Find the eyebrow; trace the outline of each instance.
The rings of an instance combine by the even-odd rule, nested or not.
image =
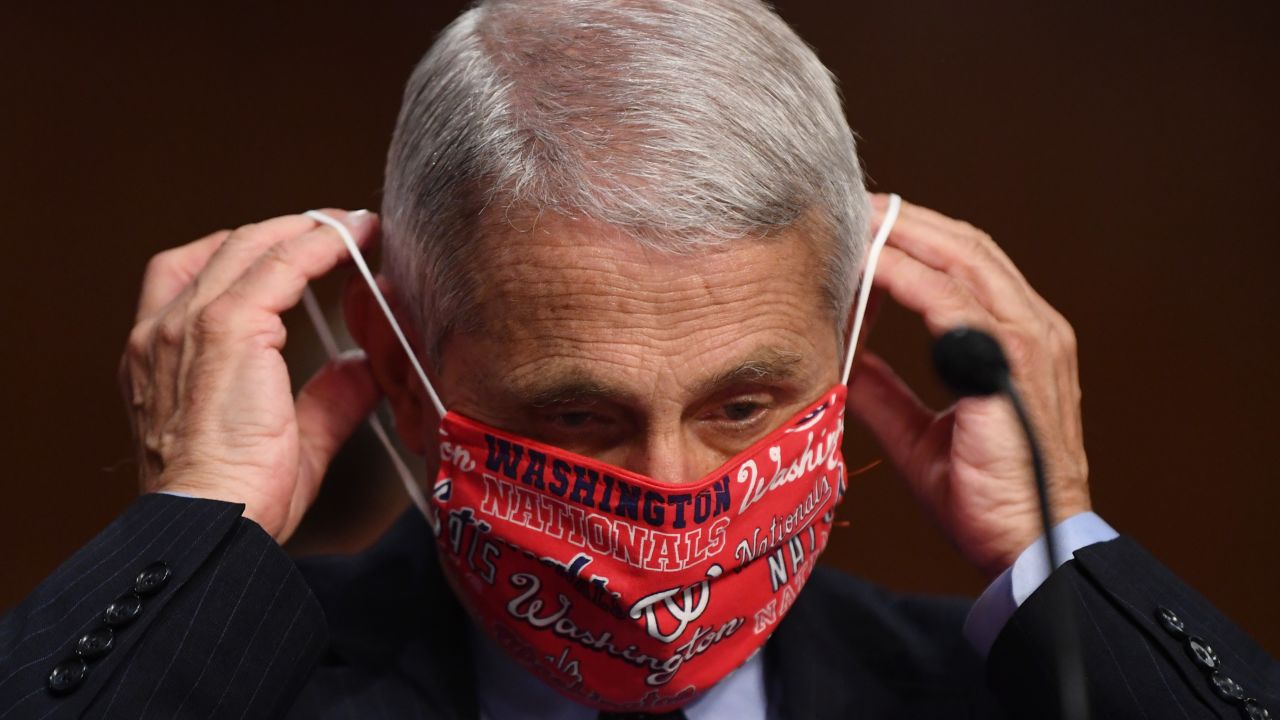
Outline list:
[[[526,385],[518,385],[511,390],[517,401],[528,407],[542,408],[573,404],[590,404],[598,402],[611,402],[626,403],[635,399],[635,394],[601,380],[583,368],[566,368],[540,373],[539,379]],[[735,365],[698,382],[693,397],[702,398],[734,386],[749,383],[776,383],[794,379],[799,375],[804,356],[796,352],[769,347],[756,350]]]
[[[731,386],[748,383],[775,383],[793,379],[799,375],[804,356],[796,352],[769,347],[759,349],[735,366],[702,381],[696,386],[695,397],[706,397]]]
[[[589,404],[602,401],[621,401],[629,398],[629,394],[594,377],[589,373],[580,369],[570,369],[559,372],[552,371],[527,386],[516,386],[512,391],[522,403],[530,407],[541,408],[570,404]]]

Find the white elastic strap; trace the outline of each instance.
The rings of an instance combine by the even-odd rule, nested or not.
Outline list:
[[[889,204],[882,222],[869,248],[865,267],[861,278],[852,328],[848,341],[841,383],[847,386],[865,314],[879,257],[883,248],[898,217],[901,205],[901,197],[892,193],[889,197]]]
[[[446,411],[389,307],[350,232],[346,226],[322,212],[311,210],[304,215],[333,228],[337,231],[363,278],[366,282],[423,384],[440,418],[444,417]],[[410,499],[422,514],[430,520],[433,516],[421,490],[415,481],[412,472],[401,457],[376,412],[369,416],[369,426],[385,450]],[[311,287],[304,289],[303,301],[304,307],[327,355],[332,359],[338,357],[341,351]]]
[[[387,453],[397,474],[410,498],[420,511],[429,517],[426,500],[413,478],[413,474],[402,458],[392,442],[379,417],[375,412],[369,416],[368,421],[371,429]],[[337,358],[341,353],[335,337],[331,331],[319,303],[309,285],[304,290],[303,301],[304,307],[327,355],[331,359]]]
[[[421,381],[439,417],[444,418],[446,411],[416,355],[398,323],[352,236],[345,225],[320,211],[310,210],[305,215],[335,229],[340,235],[359,271],[365,280]]]

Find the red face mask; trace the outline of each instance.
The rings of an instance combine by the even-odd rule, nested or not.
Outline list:
[[[845,493],[846,475],[841,451],[846,388],[844,382],[721,467],[692,483],[666,483],[494,428],[444,409],[344,226],[320,213],[310,214],[339,231],[406,350],[442,420],[439,432],[440,468],[430,499],[425,499],[398,457],[393,457],[411,496],[433,527],[445,576],[477,624],[517,661],[574,700],[603,710],[656,712],[682,706],[730,673],[760,648],[790,608],[827,543],[835,508]],[[877,258],[898,212],[899,199],[892,195],[889,209],[867,256],[843,376],[847,381]]]
[[[837,385],[816,403],[717,470],[692,483],[660,483],[642,475],[509,434],[455,414],[447,413],[440,429],[440,472],[430,501],[445,574],[476,622],[531,671],[580,702],[609,711],[656,711],[683,705],[744,662],[765,640],[790,607],[827,542],[835,507],[846,490],[841,447],[845,388]]]

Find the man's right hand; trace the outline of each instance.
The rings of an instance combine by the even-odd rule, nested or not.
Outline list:
[[[324,365],[294,397],[283,356],[286,333],[280,314],[297,303],[309,281],[321,276],[349,257],[338,232],[303,215],[289,215],[214,234],[154,256],[146,269],[136,318],[120,366],[120,378],[140,453],[141,486],[144,492],[167,491],[245,504],[244,516],[258,523],[281,544],[292,534],[315,497],[331,457],[375,405],[380,395],[363,357],[344,357]],[[375,214],[325,211],[348,225],[359,246],[366,247],[378,230]]]

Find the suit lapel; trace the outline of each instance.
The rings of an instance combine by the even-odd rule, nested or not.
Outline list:
[[[928,650],[934,640],[904,631],[881,597],[863,592],[853,580],[820,568],[815,572],[765,646],[766,691],[777,716],[789,720],[906,717],[953,717],[966,703],[957,675],[972,675],[980,688],[980,662],[964,673]],[[349,571],[326,574],[330,591],[320,595],[339,599],[325,609],[331,620],[331,648],[348,662],[372,669],[394,665],[413,687],[426,717],[475,720],[479,715],[469,617],[457,601],[440,568],[430,527],[416,511],[410,511]]]
[[[413,714],[408,707],[393,709],[399,715],[456,720],[476,720],[478,714],[472,653],[467,631],[469,620],[446,582],[437,560],[434,536],[422,515],[412,508],[370,549],[355,557],[309,558],[298,563],[324,607],[329,623],[329,668],[339,676],[358,667],[373,678],[396,674],[413,689],[404,698],[418,706]],[[334,692],[334,688],[317,688],[318,695]]]
[[[468,630],[470,621],[445,579],[438,562],[435,539],[421,514],[411,508],[397,524],[405,533],[396,539],[397,545],[422,561],[416,574],[415,592],[406,595],[397,616],[417,618],[416,631],[411,641],[404,644],[398,658],[401,669],[428,702],[428,706],[440,717],[461,720],[475,720],[479,717],[473,659]]]
[[[841,669],[832,657],[821,657],[819,640],[822,636],[821,619],[810,604],[798,599],[791,610],[780,623],[765,647],[766,675],[769,679],[769,705],[781,711],[777,714],[786,720],[799,720],[846,716],[837,713],[847,705],[846,693],[849,689],[839,676]]]
[[[917,720],[937,718],[1002,717],[984,689],[981,662],[960,636],[960,623],[968,605],[962,601],[915,600],[916,608],[906,596],[897,596],[820,566],[811,576],[766,646],[766,671],[770,679],[770,704],[786,720],[911,718]]]
[[[422,615],[416,642],[407,643],[400,657],[401,668],[443,717],[460,720],[475,720],[479,717],[472,651],[468,630],[470,622],[441,573],[432,547],[426,553],[432,557],[421,605],[408,611]]]

